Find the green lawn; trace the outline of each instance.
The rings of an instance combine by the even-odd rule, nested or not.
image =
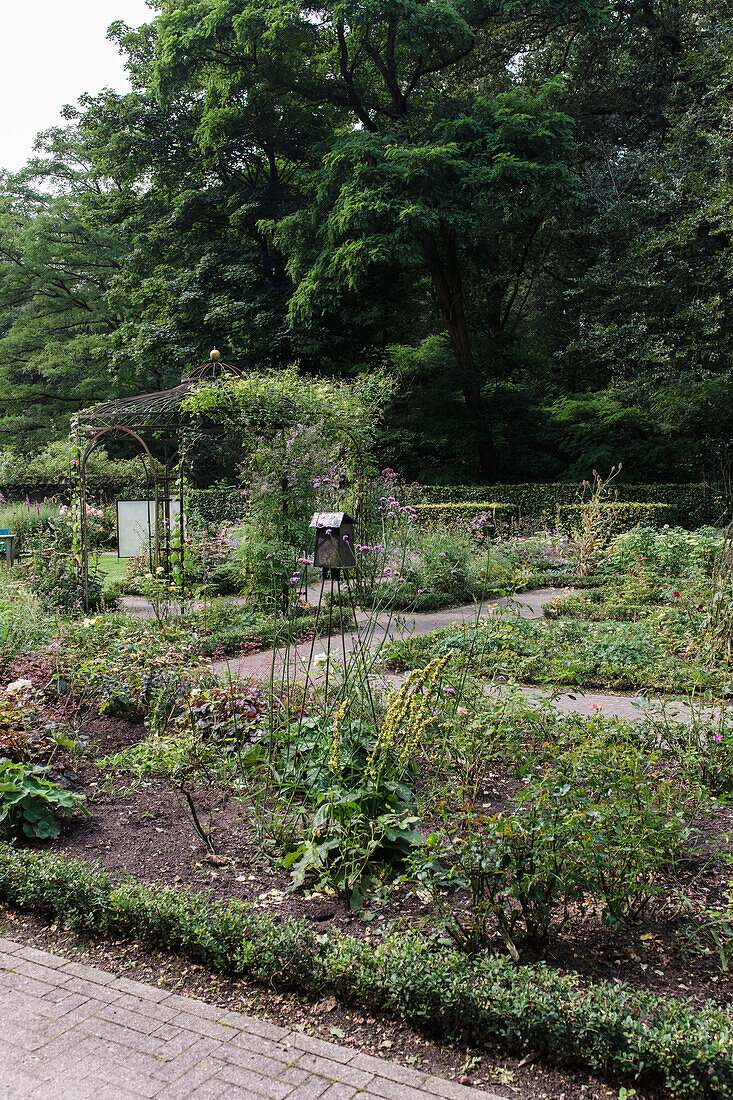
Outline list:
[[[101,554],[99,558],[100,572],[104,574],[104,583],[108,583],[119,580],[124,578],[128,562],[128,559],[120,559],[115,552]]]

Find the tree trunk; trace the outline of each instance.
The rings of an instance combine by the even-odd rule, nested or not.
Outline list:
[[[488,413],[481,389],[481,376],[476,364],[464,309],[461,277],[455,242],[446,232],[442,237],[447,259],[447,269],[441,258],[436,238],[432,232],[424,232],[421,239],[422,249],[430,274],[437,302],[445,322],[461,381],[461,389],[473,423],[480,473],[488,480],[495,480],[498,474],[498,458],[490,427]]]

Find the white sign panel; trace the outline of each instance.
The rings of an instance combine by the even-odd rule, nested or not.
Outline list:
[[[117,501],[118,553],[119,558],[136,557],[143,553],[148,554],[150,546],[155,544],[155,511],[156,505],[154,500],[142,501]],[[170,500],[170,523],[173,530],[179,511],[179,500]]]

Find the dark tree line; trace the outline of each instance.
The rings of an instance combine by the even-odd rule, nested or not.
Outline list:
[[[36,157],[20,172],[0,179],[0,447],[29,450],[63,434],[72,411],[97,399],[170,385],[214,343],[238,365],[279,368],[296,362],[303,372],[343,377],[387,368],[399,381],[383,434],[383,459],[413,478],[546,480],[623,460],[635,480],[686,480],[724,460],[733,422],[731,367],[733,17],[723,0],[351,0],[327,4],[281,0],[162,0],[155,20],[137,31],[118,24],[110,29],[127,58],[134,91],[91,95],[66,113],[68,125],[40,136]]]

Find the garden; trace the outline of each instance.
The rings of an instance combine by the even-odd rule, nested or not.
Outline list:
[[[8,908],[98,943],[126,943],[312,1003],[405,1022],[431,1043],[461,1049],[461,1079],[528,1098],[540,1095],[541,1070],[557,1095],[588,1096],[588,1081],[603,1083],[605,1097],[733,1097],[733,1032],[729,1015],[733,950],[733,724],[729,704],[733,642],[733,541],[725,524],[678,526],[664,501],[621,499],[621,470],[595,475],[553,506],[459,496],[441,501],[375,461],[375,431],[390,383],[376,376],[350,385],[282,373],[202,378],[182,399],[187,425],[215,427],[241,450],[233,485],[197,486],[195,463],[177,468],[186,528],[125,561],[115,555],[115,509],[108,500],[80,495],[72,470],[66,499],[4,501],[0,527],[17,535],[21,553],[0,575],[0,899]],[[569,690],[631,691],[638,716],[619,717],[611,694],[590,716],[556,703]],[[323,538],[354,566],[315,567],[314,548]],[[338,527],[339,516],[355,519],[354,542]],[[97,450],[97,472],[121,462]]]

